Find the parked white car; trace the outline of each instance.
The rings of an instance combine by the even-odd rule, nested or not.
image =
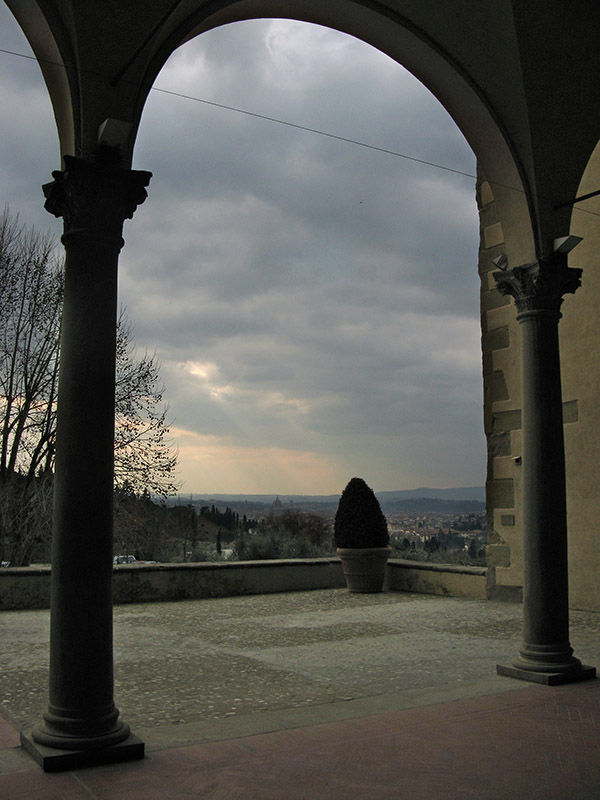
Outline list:
[[[135,557],[131,555],[116,555],[113,559],[113,565],[126,564],[134,564],[138,562]]]

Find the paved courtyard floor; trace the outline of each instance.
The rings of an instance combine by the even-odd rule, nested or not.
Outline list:
[[[516,605],[397,593],[352,596],[342,589],[123,606],[115,608],[115,697],[123,718],[146,743],[147,757],[141,762],[87,769],[60,775],[44,775],[18,745],[18,730],[39,723],[47,702],[48,611],[1,612],[0,798],[69,798],[220,799],[358,798],[547,798],[581,800],[600,799],[600,680],[562,687],[542,687],[495,676],[496,663],[510,663],[520,645],[521,607]],[[576,611],[571,613],[571,644],[586,664],[600,665],[600,614]]]

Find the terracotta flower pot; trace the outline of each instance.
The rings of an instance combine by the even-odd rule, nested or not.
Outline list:
[[[355,593],[374,593],[382,591],[384,582],[387,561],[391,553],[391,547],[377,547],[375,548],[338,548],[337,553],[341,560],[347,585],[350,592]]]

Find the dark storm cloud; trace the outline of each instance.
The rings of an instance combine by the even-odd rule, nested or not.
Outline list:
[[[245,491],[219,473],[218,457],[253,460],[254,471],[279,453],[302,472],[303,491],[334,491],[345,472],[364,474],[378,489],[427,484],[471,484],[483,481],[477,263],[478,234],[473,180],[359,146],[159,92],[150,93],[136,147],[135,167],[154,172],[148,199],[125,228],[126,245],[121,259],[120,300],[126,305],[140,348],[156,349],[185,459],[211,448],[213,491]],[[278,20],[231,25],[207,34],[178,50],[156,82],[159,87],[335,134],[474,174],[474,157],[445,112],[414,79],[387,58],[351,38],[323,29]],[[8,200],[47,228],[39,187],[57,166],[55,134],[49,105],[35,63],[13,61],[0,89],[0,100],[16,114],[2,122],[0,169]],[[188,490],[204,491],[202,474],[183,464]],[[256,491],[294,491],[292,484],[255,486]],[[311,471],[329,485],[309,486]],[[0,6],[0,25],[8,13]]]
[[[2,189],[2,206],[6,201],[15,213],[19,213],[21,220],[45,230],[49,229],[59,233],[62,227],[43,208],[42,184],[51,181],[51,171],[60,167],[56,134],[52,114],[47,96],[43,87],[30,88],[26,79],[23,90],[13,76],[11,81],[0,81],[0,106],[3,110],[0,131],[0,185]],[[28,62],[25,73],[38,69],[34,62]],[[0,55],[3,62],[10,57]]]

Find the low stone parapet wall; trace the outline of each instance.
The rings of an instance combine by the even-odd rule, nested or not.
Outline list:
[[[407,560],[393,559],[388,562],[388,574],[386,580],[390,590],[477,599],[488,599],[488,568],[456,565],[437,564]]]
[[[245,562],[213,562],[170,564],[140,564],[115,566],[113,576],[113,595],[115,603],[157,602],[162,601],[270,593],[344,587],[345,583],[340,561],[336,558],[267,560]],[[486,570],[482,568],[452,566],[393,559],[388,562],[386,587],[391,590],[482,599],[486,598]],[[0,610],[47,608],[50,603],[50,568],[46,567],[0,568]]]
[[[113,586],[114,602],[120,603],[173,600],[271,593],[331,588],[345,586],[340,562],[336,559],[291,559],[287,560],[266,560],[243,562],[214,562],[128,566],[119,566],[114,569]]]
[[[113,598],[115,603],[155,602],[236,595],[271,593],[343,587],[345,583],[340,561],[336,558],[324,559],[265,560],[246,562],[218,562],[118,565],[113,568]],[[50,568],[46,567],[0,568],[0,610],[47,608],[50,604]]]
[[[0,568],[0,610],[11,610],[48,608],[50,604],[50,569],[46,567],[24,567],[20,568]]]

